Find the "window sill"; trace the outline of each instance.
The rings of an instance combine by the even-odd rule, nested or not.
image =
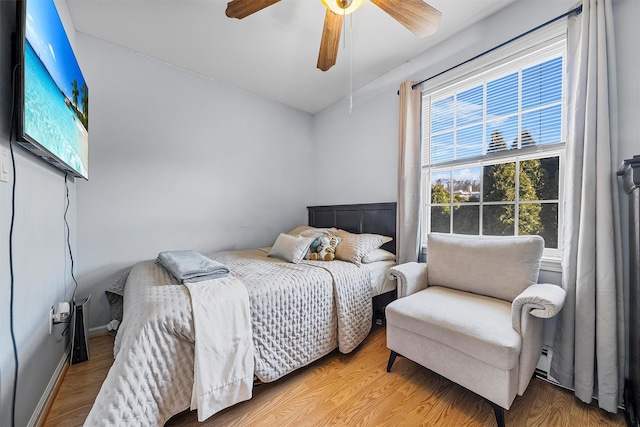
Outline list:
[[[541,262],[541,270],[562,273],[562,268],[561,259],[556,257],[547,257],[543,256]]]

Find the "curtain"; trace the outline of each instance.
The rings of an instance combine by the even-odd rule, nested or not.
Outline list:
[[[398,264],[418,260],[421,245],[420,238],[421,196],[421,171],[420,124],[421,92],[420,88],[412,89],[413,81],[405,81],[400,85],[399,131],[398,176],[398,188],[396,246]]]
[[[568,108],[568,137],[566,149],[566,160],[562,276],[562,284],[567,293],[565,305],[559,316],[550,373],[560,384],[574,389],[577,397],[588,404],[595,395],[601,408],[615,414],[623,396],[625,354],[622,258],[618,184],[616,175],[618,154],[617,138],[615,66],[611,0],[583,0],[582,14],[569,17],[567,38]]]

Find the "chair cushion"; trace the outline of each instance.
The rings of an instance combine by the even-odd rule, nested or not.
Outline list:
[[[427,240],[427,258],[428,284],[446,287],[502,299],[510,302],[528,287],[537,283],[541,259],[544,247],[544,240],[539,236],[476,236],[430,233]]]
[[[439,342],[500,369],[508,370],[514,367],[518,360],[522,343],[521,337],[513,328],[511,322],[511,304],[502,300],[441,287],[430,287],[416,293],[392,302],[386,307],[386,317],[387,323]]]

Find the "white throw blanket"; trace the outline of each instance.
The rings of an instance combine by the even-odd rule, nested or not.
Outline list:
[[[215,279],[185,284],[189,291],[192,305],[195,338],[194,381],[191,404],[191,409],[198,409],[198,420],[203,421],[220,410],[251,398],[252,394],[254,365],[249,297],[243,282],[231,277]]]

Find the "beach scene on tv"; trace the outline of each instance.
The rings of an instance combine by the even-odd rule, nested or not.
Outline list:
[[[24,114],[24,133],[82,176],[88,179],[88,105],[89,97],[88,88],[54,4],[53,0],[32,0],[27,2],[24,84],[25,109]]]

